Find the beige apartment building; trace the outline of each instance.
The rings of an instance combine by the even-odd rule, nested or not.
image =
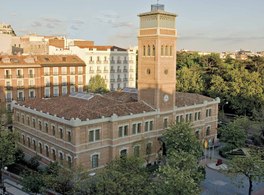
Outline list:
[[[28,154],[32,156],[37,154],[42,157],[42,162],[46,164],[53,161],[57,161],[66,166],[76,166],[81,165],[92,171],[102,167],[115,158],[128,155],[144,157],[146,163],[156,163],[166,152],[166,146],[163,142],[162,134],[172,123],[184,121],[192,123],[194,134],[201,140],[211,141],[216,138],[217,132],[218,110],[219,98],[215,99],[197,94],[176,92],[176,32],[175,23],[176,15],[165,11],[163,5],[153,5],[150,12],[140,14],[140,26],[138,38],[138,58],[139,62],[138,73],[138,89],[126,88],[121,92],[111,92],[103,95],[99,94],[74,93],[68,96],[63,96],[46,99],[36,99],[19,102],[12,101],[12,106],[14,110],[14,130],[19,133],[19,140],[18,145]]]
[[[1,103],[6,104],[7,108],[10,108],[10,104],[12,100],[20,101],[24,101],[28,99],[51,97],[69,94],[70,92],[83,91],[85,80],[85,63],[79,58],[73,55],[67,56],[38,55],[32,56],[12,56],[14,55],[7,56],[0,56],[0,95]]]

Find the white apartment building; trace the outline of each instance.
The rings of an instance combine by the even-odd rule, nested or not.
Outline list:
[[[93,45],[83,46],[72,46],[71,42],[68,41],[69,44],[66,49],[53,46],[49,46],[49,54],[54,55],[70,55],[68,54],[76,55],[84,61],[86,65],[86,85],[88,85],[91,78],[96,75],[99,75],[106,80],[105,81],[109,90],[113,91],[125,88],[126,87],[136,87],[136,54],[137,48],[124,49],[114,46],[97,46]]]

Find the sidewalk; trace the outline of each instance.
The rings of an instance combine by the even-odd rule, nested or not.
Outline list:
[[[29,194],[24,192],[23,190],[22,192],[22,187],[21,185],[16,183],[16,182],[11,181],[10,179],[4,178],[4,186],[6,187],[6,191],[7,193],[5,194],[12,195],[29,195]],[[0,192],[1,192],[0,194],[2,194],[2,189]]]

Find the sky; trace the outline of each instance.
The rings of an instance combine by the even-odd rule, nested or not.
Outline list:
[[[91,40],[95,41],[95,45],[114,45],[125,48],[137,45],[137,36],[139,24],[139,19],[137,15],[144,12],[150,11],[151,4],[156,4],[158,0],[0,0],[0,22],[11,24],[17,35],[24,35],[30,33],[35,33],[43,35],[62,35],[68,38],[73,38]],[[159,3],[165,5],[165,10],[177,14],[176,24],[178,33],[177,46],[178,51],[182,49],[200,51],[213,51],[217,52],[224,51],[235,51],[240,49],[256,51],[264,51],[264,0],[159,0]]]

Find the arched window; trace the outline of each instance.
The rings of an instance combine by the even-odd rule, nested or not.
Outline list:
[[[162,44],[161,49],[161,56],[165,55],[164,54],[164,46]]]
[[[150,46],[148,44],[148,56],[150,56],[151,55]]]
[[[134,155],[135,157],[139,157],[140,155],[140,146],[135,146],[134,149]]]
[[[152,54],[154,57],[156,53],[155,52],[155,46],[153,45],[152,50]]]
[[[143,46],[143,56],[146,56],[146,48],[147,47]]]
[[[46,152],[46,156],[49,157],[49,150],[48,146],[45,146]]]
[[[168,46],[166,44],[165,49],[165,56],[168,56]]]
[[[72,166],[72,159],[69,155],[67,158],[68,166],[68,168],[71,168]]]

